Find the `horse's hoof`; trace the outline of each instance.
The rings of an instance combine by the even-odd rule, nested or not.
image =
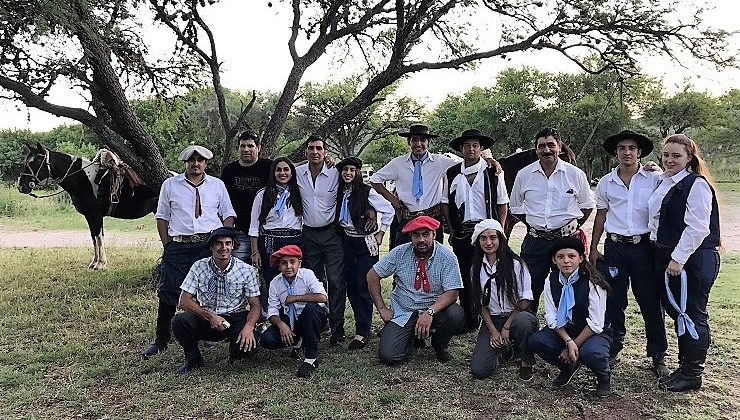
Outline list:
[[[95,266],[96,268],[97,262],[95,261],[91,261],[88,265],[88,269],[94,269],[92,270],[96,269]]]
[[[107,264],[108,263],[99,262],[94,265],[93,270],[102,270],[106,268]]]

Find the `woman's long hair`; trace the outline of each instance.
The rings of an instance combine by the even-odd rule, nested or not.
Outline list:
[[[692,171],[705,178],[714,190],[715,186],[714,181],[709,171],[705,162],[702,157],[697,145],[691,138],[683,134],[675,134],[668,137],[664,140],[663,145],[670,143],[680,144],[684,146],[690,158],[688,166]]]
[[[357,169],[355,177],[351,183],[344,182],[340,171],[339,182],[339,187],[337,193],[337,210],[341,209],[344,191],[348,186],[352,187],[353,204],[350,209],[350,213],[352,220],[359,220],[366,215],[366,213],[370,206],[367,191],[370,187],[364,184],[362,175],[360,169],[355,167]]]
[[[273,161],[267,183],[264,192],[259,219],[261,225],[265,224],[267,216],[276,203],[278,193],[276,184],[275,171],[278,163],[285,162],[290,168],[292,176],[288,182],[287,187],[289,192],[288,205],[292,207],[297,216],[302,216],[303,212],[302,202],[297,181],[297,176],[295,166],[289,158],[285,157],[279,157]]]
[[[613,291],[610,285],[598,269],[590,262],[586,256],[582,254],[583,260],[579,265],[579,270],[582,276],[584,272],[585,274],[593,284],[599,286],[605,290],[609,294]]]
[[[497,260],[496,265],[497,269],[496,286],[499,299],[506,298],[512,306],[517,307],[518,303],[521,299],[520,291],[518,289],[518,280],[522,278],[526,265],[524,261],[511,249],[505,236],[500,232],[496,231],[499,241],[499,246],[496,252]],[[483,292],[481,288],[480,273],[485,254],[477,238],[474,248],[470,277],[471,277],[472,291],[469,295],[471,300],[470,307],[474,308],[476,314],[480,312],[482,305]],[[516,274],[514,271],[514,260],[519,261],[520,269]]]

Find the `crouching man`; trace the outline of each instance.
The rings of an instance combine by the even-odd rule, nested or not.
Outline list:
[[[206,244],[212,255],[195,262],[186,276],[181,287],[179,306],[184,312],[177,314],[172,321],[172,329],[176,339],[183,348],[186,361],[176,372],[182,374],[203,366],[203,361],[198,345],[198,340],[219,341],[229,339],[229,362],[253,356],[257,348],[254,330],[261,312],[258,274],[254,268],[232,255],[233,250],[238,247],[236,230],[222,226],[210,234]]]

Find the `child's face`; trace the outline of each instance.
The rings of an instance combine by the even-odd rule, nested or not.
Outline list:
[[[584,258],[579,254],[577,250],[569,248],[565,248],[556,252],[555,256],[553,257],[553,261],[561,272],[566,276],[571,275],[578,267]]]
[[[281,272],[284,276],[288,278],[293,277],[297,274],[298,271],[301,266],[301,260],[295,257],[284,257],[280,259],[279,268]]]

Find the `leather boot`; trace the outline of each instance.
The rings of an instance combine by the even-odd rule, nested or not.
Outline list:
[[[675,392],[680,392],[700,389],[702,384],[702,375],[705,365],[707,349],[693,349],[680,368],[680,372],[676,376],[660,385],[664,389]]]
[[[651,371],[653,371],[660,382],[665,381],[667,377],[671,374],[665,363],[664,356],[652,356],[652,362]]]

